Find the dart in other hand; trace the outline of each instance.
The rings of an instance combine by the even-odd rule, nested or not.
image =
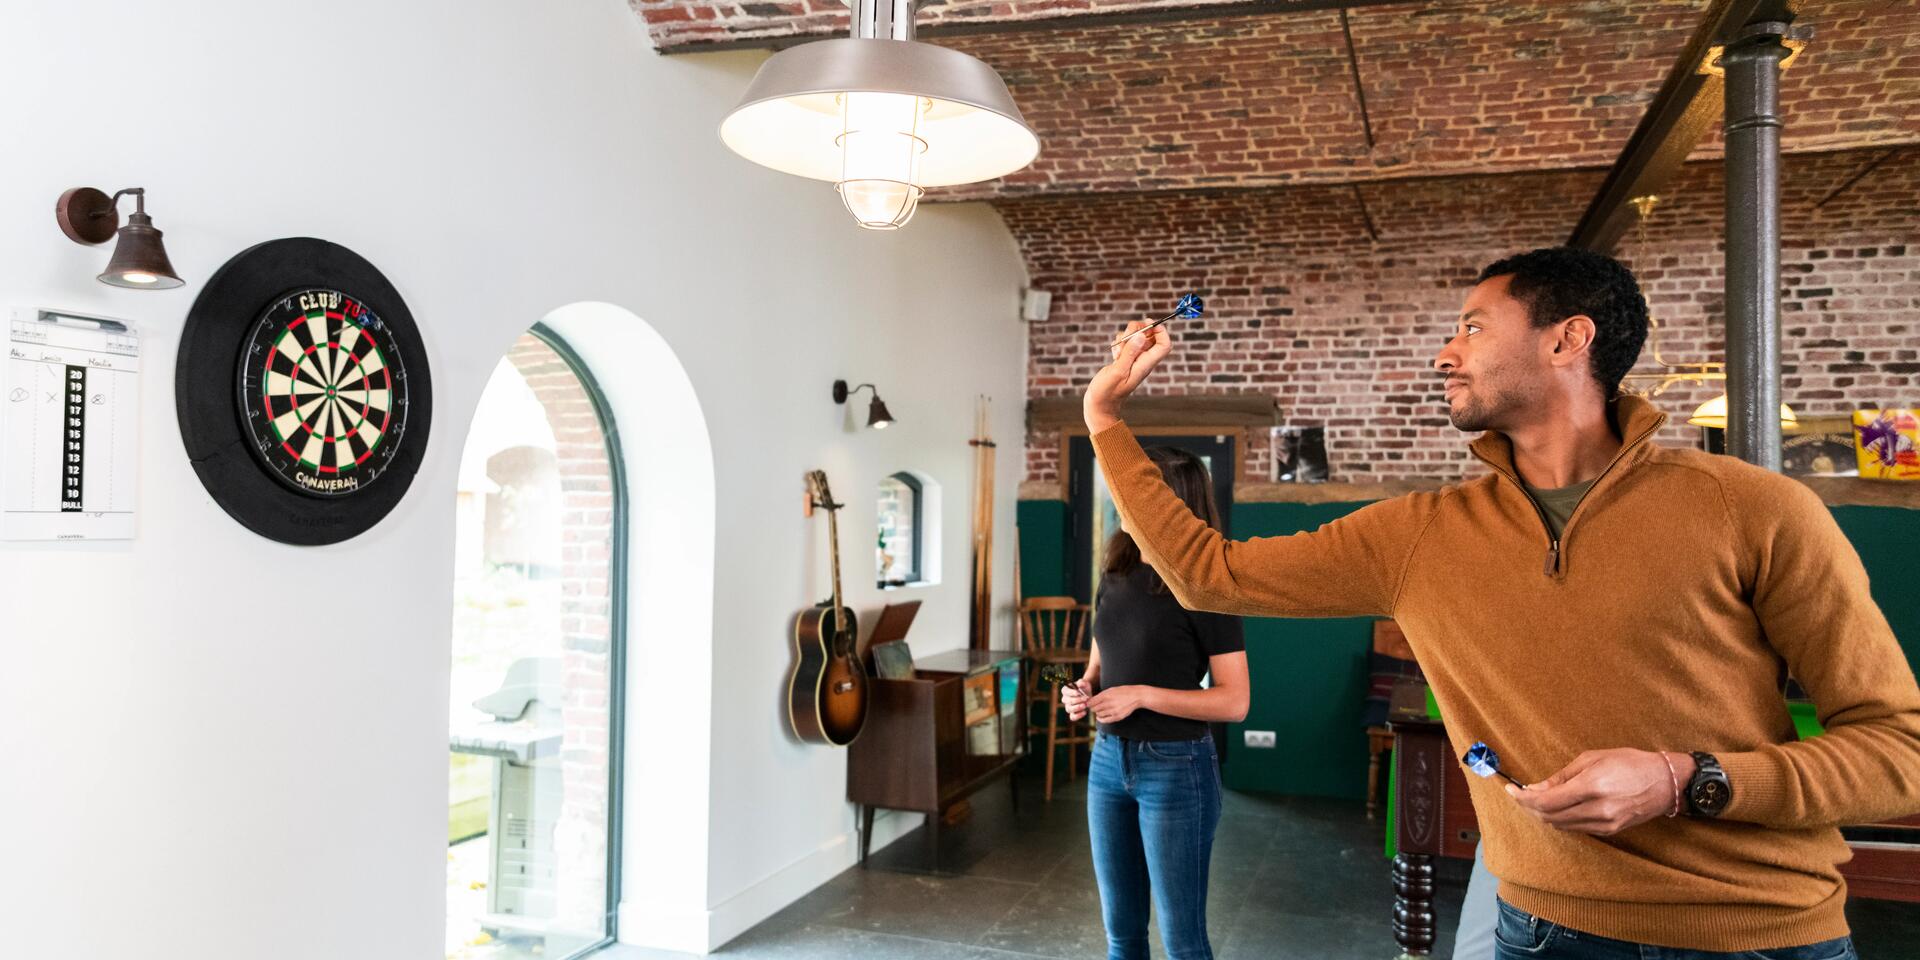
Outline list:
[[[1527,787],[1500,769],[1500,760],[1498,754],[1484,742],[1474,742],[1462,759],[1463,764],[1470,770],[1482,778],[1488,778],[1499,775],[1523,790]]]

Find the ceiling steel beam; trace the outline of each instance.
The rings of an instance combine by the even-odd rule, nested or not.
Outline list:
[[[1383,6],[1413,7],[1416,13],[1431,0],[1241,0],[1237,2],[1163,6],[1102,13],[1066,13],[1038,18],[1010,19],[983,18],[944,20],[923,23],[916,29],[916,38],[922,40],[971,35],[1017,33],[1034,31],[1185,22]],[[764,49],[777,50],[820,39],[845,37],[847,28],[837,23],[831,30],[809,29],[804,32],[670,43],[658,47],[660,53],[673,55],[744,49]],[[776,25],[784,18],[769,17],[768,26]]]
[[[1792,22],[1801,0],[1713,0],[1699,27],[1695,30],[1568,241],[1568,245],[1608,253],[1632,225],[1635,213],[1630,202],[1634,197],[1658,193],[1677,174],[1706,131],[1723,117],[1725,93],[1722,77],[1701,71],[1711,53],[1747,24],[1762,21]]]

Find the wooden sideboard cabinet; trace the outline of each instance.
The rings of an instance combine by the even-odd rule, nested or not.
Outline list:
[[[1023,655],[1016,651],[957,650],[916,659],[914,679],[872,679],[867,723],[849,749],[848,799],[861,806],[861,861],[864,865],[870,850],[874,811],[879,808],[922,812],[928,815],[928,842],[936,865],[941,812],[954,803],[1004,777],[1018,802],[1011,772],[1025,750],[1025,718],[1019,710]]]

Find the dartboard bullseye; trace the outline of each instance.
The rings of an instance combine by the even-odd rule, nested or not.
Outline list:
[[[196,299],[182,331],[175,383],[181,433],[191,464],[214,501],[233,518],[260,535],[291,544],[322,545],[349,539],[379,524],[403,499],[424,455],[432,418],[431,378],[424,345],[404,300],[379,269],[347,248],[318,239],[292,238],[265,242],[241,252],[216,271]]]
[[[366,304],[339,290],[308,288],[290,292],[263,311],[251,333],[239,373],[240,399],[253,449],[273,476],[297,490],[323,498],[354,494],[379,478],[395,447],[385,441],[404,427],[407,401],[401,352],[381,320]]]

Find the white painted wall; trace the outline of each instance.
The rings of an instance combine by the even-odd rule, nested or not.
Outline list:
[[[881,476],[910,467],[944,483],[943,585],[908,592],[927,601],[912,640],[925,653],[966,642],[971,396],[994,394],[1000,457],[995,570],[1005,638],[1022,398],[1021,265],[1009,235],[984,206],[929,207],[895,236],[859,232],[828,187],[763,171],[725,152],[713,130],[762,57],[744,53],[661,59],[622,0],[523,2],[0,1],[0,300],[128,318],[146,338],[139,539],[119,545],[0,544],[0,820],[10,832],[0,898],[10,957],[417,958],[435,956],[442,937],[448,646],[454,489],[465,426],[493,364],[522,329],[566,304],[600,300],[645,322],[614,333],[590,310],[557,317],[615,399],[639,498],[635,568],[715,584],[715,599],[639,584],[635,644],[623,938],[696,950],[732,936],[853,860],[842,752],[792,742],[780,714],[790,614],[826,591],[824,523],[799,516],[804,469],[824,467],[844,500],[842,552],[851,602],[873,609],[870,493]],[[170,397],[180,324],[201,283],[229,256],[261,239],[318,235],[367,255],[397,284],[423,329],[436,389],[432,449],[406,501],[381,527],[345,545],[304,550],[260,540],[231,521],[203,492],[181,449]],[[67,242],[50,217],[54,197],[72,185],[141,186],[187,288],[128,293],[93,282],[109,251]],[[900,424],[884,432],[855,431],[827,394],[834,378],[876,381]],[[685,370],[679,383],[622,379],[662,368],[617,349],[646,341],[669,347]],[[714,483],[711,542],[672,505],[699,503],[673,479]],[[698,463],[698,429],[663,423],[658,403],[686,404],[690,393],[703,413],[711,464]]]

